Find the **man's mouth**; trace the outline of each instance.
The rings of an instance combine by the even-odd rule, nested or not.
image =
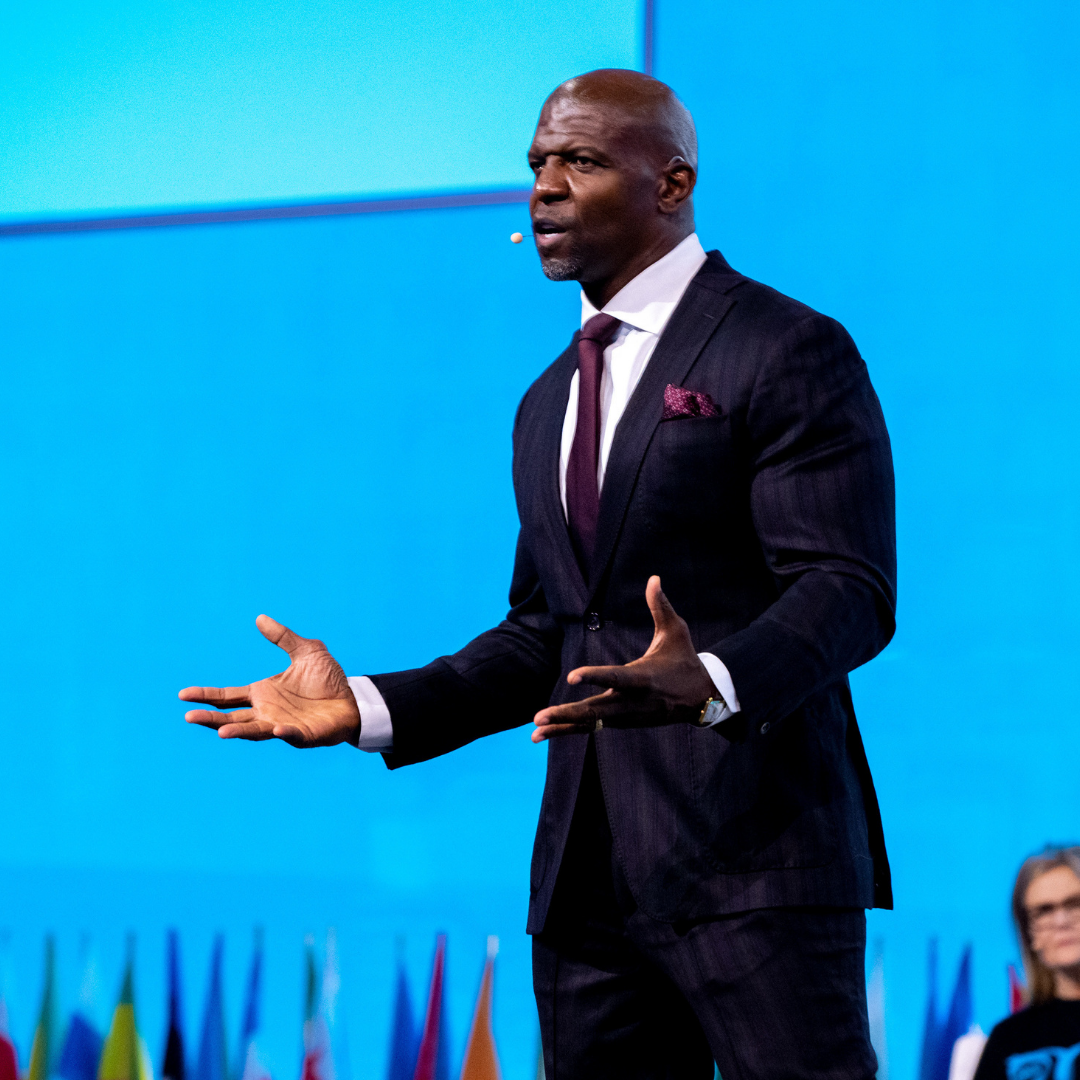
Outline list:
[[[542,251],[553,246],[566,234],[567,230],[566,226],[560,223],[545,219],[538,219],[533,221],[533,231],[537,248]]]

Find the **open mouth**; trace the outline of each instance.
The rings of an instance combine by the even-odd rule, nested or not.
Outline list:
[[[550,246],[557,242],[567,231],[565,226],[553,221],[542,219],[533,221],[533,231],[537,245],[542,249]]]

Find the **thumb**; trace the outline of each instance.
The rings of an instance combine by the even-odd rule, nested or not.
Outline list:
[[[660,576],[654,575],[649,578],[646,588],[646,600],[654,621],[655,631],[659,633],[669,629],[677,622],[682,621],[661,588]]]
[[[300,637],[289,629],[265,614],[260,614],[256,620],[256,625],[265,638],[288,653],[291,659],[307,643],[307,639]]]

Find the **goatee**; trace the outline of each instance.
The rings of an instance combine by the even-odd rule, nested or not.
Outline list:
[[[580,256],[570,255],[561,258],[553,257],[541,261],[542,269],[546,277],[553,281],[561,281],[574,280],[579,278],[584,269],[584,261]]]

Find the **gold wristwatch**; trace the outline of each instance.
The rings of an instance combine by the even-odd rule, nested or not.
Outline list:
[[[713,696],[706,700],[698,717],[696,722],[696,726],[703,727],[711,726],[719,721],[721,712],[726,708],[726,704],[721,696]]]

